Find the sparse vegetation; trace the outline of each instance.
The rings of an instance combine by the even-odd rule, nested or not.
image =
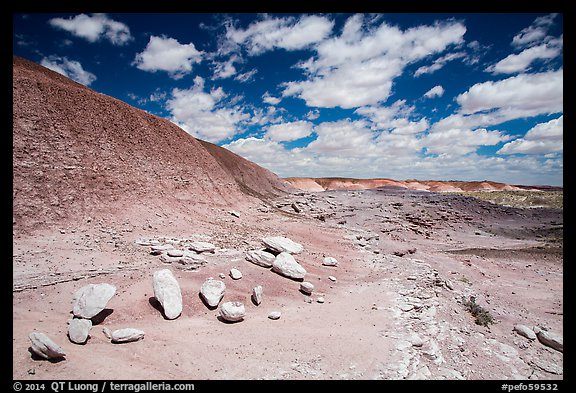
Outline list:
[[[460,281],[466,284],[471,285],[472,285],[471,281],[466,277],[464,276],[458,279],[460,280]]]
[[[486,326],[486,327],[490,324],[494,324],[495,322],[493,318],[488,311],[481,306],[477,304],[474,297],[470,296],[468,301],[464,296],[462,300],[462,303],[466,308],[475,318],[475,323],[482,326]]]
[[[531,208],[542,207],[563,209],[563,191],[535,191],[523,190],[521,191],[473,191],[453,192],[456,194],[464,195],[487,201],[495,204],[500,205],[518,208]]]

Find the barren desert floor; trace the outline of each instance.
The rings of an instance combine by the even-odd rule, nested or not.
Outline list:
[[[355,191],[304,192],[246,205],[233,214],[225,208],[210,208],[195,217],[176,216],[159,212],[146,217],[125,211],[112,218],[91,218],[28,234],[16,233],[13,241],[13,379],[195,379],[520,379],[551,380],[563,378],[563,353],[512,331],[515,324],[538,327],[563,336],[563,210],[557,209],[504,207],[461,195],[390,189]],[[245,260],[245,252],[262,248],[261,239],[266,236],[285,236],[303,245],[304,251],[294,257],[308,271],[305,280],[315,285],[310,297],[299,291],[300,283]],[[89,283],[115,284],[117,291],[102,313],[94,318],[89,340],[83,345],[73,344],[66,335],[73,293]],[[173,242],[187,238],[208,241],[216,246],[216,252],[204,255],[206,263],[200,266],[168,264],[135,241],[145,238]],[[183,292],[183,312],[176,320],[165,320],[153,296],[152,273],[165,267],[173,271]],[[199,288],[208,277],[218,278],[223,273],[226,290],[223,301],[239,300],[246,305],[246,318],[241,322],[227,323],[218,318],[218,309],[208,309],[199,296]],[[44,332],[68,354],[62,361],[41,360],[31,354],[29,335],[33,331]],[[134,327],[146,332],[143,340],[113,345],[101,330]],[[472,297],[496,322],[480,326],[463,304]],[[252,287],[263,286],[263,302],[257,306],[251,300]],[[323,257],[336,257],[339,266],[322,266]],[[234,281],[228,273],[235,266],[244,277]],[[274,310],[282,312],[278,321],[266,318]]]

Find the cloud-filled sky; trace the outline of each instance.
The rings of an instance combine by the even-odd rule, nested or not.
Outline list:
[[[13,15],[13,53],[39,63],[93,89],[169,120],[194,136],[218,144],[283,176],[382,178],[434,180],[491,180],[514,184],[563,185],[563,14],[431,14],[392,13],[378,14],[171,14],[167,13],[77,14],[17,13]]]

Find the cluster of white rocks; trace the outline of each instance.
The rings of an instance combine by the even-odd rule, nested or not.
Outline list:
[[[305,248],[300,244],[295,242],[288,238],[280,236],[273,237],[266,237],[262,239],[262,244],[267,248],[263,250],[252,250],[247,252],[246,257],[247,260],[261,267],[270,268],[275,272],[283,276],[297,280],[303,279],[307,273],[306,269],[296,261],[293,254],[300,254]]]
[[[89,284],[78,289],[73,296],[72,305],[73,318],[68,321],[68,337],[71,342],[77,344],[85,344],[88,340],[93,323],[92,319],[102,312],[110,300],[116,294],[116,286],[106,283],[99,284]],[[40,332],[31,332],[29,336],[32,352],[44,359],[55,359],[64,358],[66,354],[63,349],[44,333]],[[144,332],[140,330],[131,328],[125,328],[113,331],[110,338],[112,342],[117,343],[135,341],[144,337]]]
[[[293,254],[301,253],[304,249],[302,245],[282,236],[275,236],[261,239],[264,249],[256,250],[251,250],[246,253],[246,260],[254,264],[271,270],[285,277],[302,281],[307,273],[304,267],[295,260]],[[235,322],[242,321],[246,315],[246,308],[244,304],[238,301],[229,301],[221,303],[226,291],[225,282],[209,277],[202,285],[199,291],[200,296],[207,307],[214,309],[220,306],[219,315],[222,320],[229,322]],[[182,313],[182,295],[177,281],[168,268],[155,272],[153,281],[155,297],[162,307],[166,319],[175,319]],[[252,289],[251,298],[254,304],[258,306],[262,303],[263,295],[263,287],[259,285]],[[305,294],[310,295],[314,289],[313,284],[303,281],[301,285],[301,291]],[[243,276],[241,271],[234,266],[229,272],[229,276],[234,280],[240,280]],[[327,257],[322,264],[326,266],[337,266],[338,262],[335,258]],[[274,320],[280,318],[281,314],[279,311],[273,311],[267,316]],[[200,247],[197,241],[194,250],[215,250],[208,247]],[[332,282],[336,281],[336,277],[328,276]],[[317,301],[321,303],[325,300],[320,296]],[[163,249],[162,252],[169,252],[173,249]],[[219,274],[221,279],[225,278],[225,274]]]
[[[303,280],[308,271],[297,262],[293,255],[301,253],[304,249],[302,245],[282,236],[266,237],[261,240],[265,249],[247,251],[246,260],[262,267],[268,268],[282,276],[296,280],[301,280],[300,291],[309,297],[315,289],[313,284]],[[116,292],[116,287],[106,283],[85,285],[73,295],[73,319],[69,320],[68,335],[70,341],[76,344],[86,344],[93,324],[92,319],[106,308],[107,304]],[[151,247],[151,254],[158,255],[164,263],[178,263],[182,265],[195,266],[206,262],[201,253],[214,253],[216,248],[213,244],[203,241],[188,241],[180,239],[138,239],[137,244]],[[153,273],[152,282],[154,296],[162,308],[163,316],[168,320],[176,319],[182,314],[183,308],[182,292],[178,281],[170,269],[164,268]],[[219,315],[222,320],[229,322],[240,322],[246,317],[246,307],[242,302],[234,301],[221,302],[225,294],[226,286],[224,282],[210,277],[202,285],[199,291],[200,297],[210,309],[220,306]],[[44,333],[32,332],[29,336],[32,344],[30,349],[40,357],[47,359],[64,358],[66,355],[63,349]],[[133,328],[124,328],[111,331],[105,327],[102,331],[112,343],[124,343],[144,339],[144,331]],[[252,289],[251,299],[258,307],[263,301],[263,287],[259,285]],[[228,273],[233,280],[240,280],[243,276],[239,268],[232,268]],[[339,264],[335,258],[326,257],[321,265],[334,267]],[[278,320],[282,312],[273,310],[267,315],[270,320]],[[324,297],[318,297],[317,302],[324,303]],[[336,277],[328,276],[332,282],[336,281]],[[226,277],[221,273],[220,278]]]
[[[306,269],[298,263],[293,255],[301,253],[304,249],[302,245],[282,236],[275,236],[263,238],[262,243],[265,249],[255,250],[251,250],[246,253],[246,260],[262,267],[269,268],[273,271],[281,275],[295,280],[302,281],[300,287],[300,291],[306,295],[305,301],[311,303],[312,301],[309,296],[311,295],[314,289],[314,285],[309,282],[303,281],[307,273]],[[338,267],[338,260],[333,257],[325,257],[322,262],[322,266],[333,267]],[[332,282],[336,282],[337,278],[331,275],[327,278]],[[319,303],[324,303],[324,298],[320,296],[315,300]]]
[[[545,329],[538,326],[531,328],[525,325],[516,324],[513,329],[516,333],[532,341],[537,340],[544,345],[554,349],[560,352],[563,352],[563,336],[556,333],[551,332]]]
[[[166,264],[173,264],[180,269],[187,270],[195,270],[207,263],[205,256],[207,254],[214,254],[217,248],[214,244],[207,241],[209,237],[205,235],[195,235],[189,238],[172,238],[168,237],[160,238],[141,238],[135,241],[136,244],[150,247],[150,254],[159,256],[160,261]]]

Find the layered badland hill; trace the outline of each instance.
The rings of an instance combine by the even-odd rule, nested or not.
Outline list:
[[[256,197],[276,196],[292,190],[291,186],[269,171],[229,151],[207,142],[196,139],[169,121],[145,112],[113,98],[96,92],[61,75],[25,59],[13,57],[13,218],[15,229],[31,229],[55,224],[68,219],[84,219],[100,215],[118,215],[125,211],[162,212],[183,211],[193,213],[199,205],[222,206],[236,206],[244,204]]]

